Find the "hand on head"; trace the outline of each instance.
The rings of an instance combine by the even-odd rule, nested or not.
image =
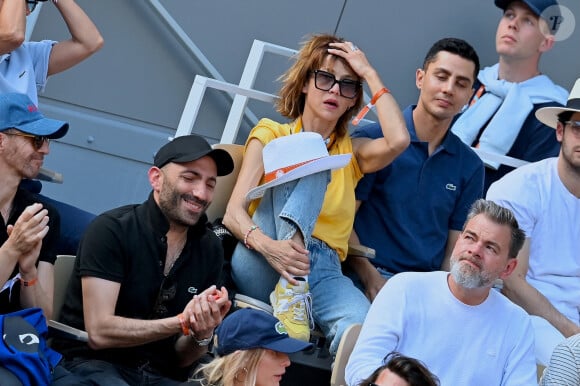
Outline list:
[[[332,47],[327,50],[330,54],[338,56],[344,59],[360,78],[365,79],[369,72],[374,70],[363,51],[351,42],[344,42],[342,43],[337,42],[328,44]]]

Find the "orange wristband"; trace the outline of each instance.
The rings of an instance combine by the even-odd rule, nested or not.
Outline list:
[[[24,287],[30,287],[35,285],[38,281],[38,277],[35,278],[29,281],[26,281],[21,278],[20,279],[21,282]]]
[[[184,318],[182,313],[181,313],[177,315],[177,317],[180,323],[183,335],[187,336],[191,334],[190,333],[189,327],[186,322]]]
[[[364,106],[354,119],[352,120],[352,124],[355,126],[359,124],[360,122],[366,115],[374,106],[378,100],[382,95],[391,92],[385,87],[383,87],[375,93],[370,102],[365,106]]]

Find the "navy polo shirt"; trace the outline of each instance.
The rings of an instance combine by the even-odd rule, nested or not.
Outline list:
[[[484,167],[479,157],[455,135],[449,131],[438,148],[429,156],[427,143],[417,139],[412,113],[415,106],[409,106],[403,112],[411,140],[409,147],[389,165],[380,171],[365,175],[358,185],[356,191],[356,199],[363,201],[356,215],[354,226],[361,243],[376,250],[376,258],[370,262],[393,273],[409,271],[430,271],[440,269],[444,256],[449,230],[461,230],[472,203],[483,196]],[[357,129],[351,137],[362,137],[379,138],[383,136],[380,126],[376,123]]]

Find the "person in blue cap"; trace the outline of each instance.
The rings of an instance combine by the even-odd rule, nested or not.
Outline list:
[[[18,187],[22,179],[36,177],[43,163],[45,156],[49,154],[49,141],[64,136],[69,128],[68,123],[56,120],[45,118],[30,99],[24,94],[6,93],[0,95],[0,174],[0,313],[7,313],[30,307],[41,307],[47,319],[52,316],[53,296],[53,273],[56,256],[55,248],[59,233],[60,220],[57,212],[49,205],[41,204],[38,196]]]
[[[553,49],[558,24],[554,21],[562,19],[557,0],[495,0],[495,5],[503,11],[495,36],[495,44],[499,59],[497,64],[482,69],[474,86],[474,93],[468,107],[452,126],[452,132],[461,138],[466,144],[478,148],[486,166],[484,194],[491,184],[516,167],[528,162],[534,162],[558,155],[560,147],[552,129],[535,118],[535,113],[539,108],[551,106],[563,106],[569,93],[563,88],[557,85],[546,75],[540,72],[539,65],[542,54]]]
[[[95,24],[75,0],[55,0],[51,2],[60,15],[71,37],[60,41],[49,40],[33,41],[25,41],[27,18],[37,7],[39,0],[0,0],[0,93],[25,93],[35,105],[39,104],[38,93],[44,91],[48,78],[54,75],[65,71],[77,65],[101,49],[104,40]],[[41,194],[42,186],[41,181],[25,178],[20,186],[31,192],[40,194],[41,199],[57,209],[62,220],[61,234],[58,240],[57,249],[58,254],[75,254],[82,234],[95,215],[82,209]]]
[[[312,348],[312,344],[290,337],[281,321],[267,312],[247,308],[238,310],[226,317],[215,332],[214,348],[218,357],[208,364],[201,367],[196,374],[203,374],[202,384],[217,386],[266,386],[279,385],[285,370],[291,363],[288,354]]]

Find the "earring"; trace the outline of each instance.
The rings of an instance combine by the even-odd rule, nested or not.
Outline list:
[[[248,373],[248,369],[245,367],[242,368],[242,369],[235,373],[234,380],[237,382],[243,382],[245,379]],[[240,373],[240,371],[242,371],[246,374],[244,374],[244,379],[239,379],[238,377]]]

